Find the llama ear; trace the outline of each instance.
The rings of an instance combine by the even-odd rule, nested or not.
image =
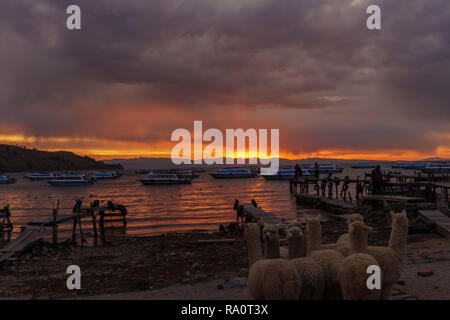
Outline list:
[[[405,209],[403,209],[401,213],[403,216],[407,216],[407,213]]]
[[[391,209],[390,212],[391,217],[394,217],[395,215],[395,214]]]

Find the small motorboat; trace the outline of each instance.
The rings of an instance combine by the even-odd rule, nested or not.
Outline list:
[[[26,178],[33,181],[45,181],[52,180],[55,178],[55,174],[54,174],[51,172],[37,172],[35,173],[31,173],[24,176]]]
[[[8,176],[2,175],[0,173],[0,184],[11,184],[16,182],[16,179],[14,178],[12,178]]]
[[[166,185],[183,184],[187,184],[191,183],[192,178],[188,178],[184,177],[177,173],[156,173],[150,172],[147,176],[146,178],[140,179],[139,180],[142,184],[147,185]]]
[[[116,171],[102,171],[98,172],[94,172],[92,175],[93,178],[97,180],[114,179],[118,178],[122,175],[120,172]]]
[[[435,162],[431,162],[424,168],[420,170],[425,173],[438,174],[450,173],[450,161],[437,161]]]
[[[418,170],[426,168],[430,163],[426,161],[398,161],[392,165],[392,169],[393,168],[408,170]]]
[[[223,168],[225,169],[220,169],[215,172],[210,174],[213,178],[218,179],[224,179],[245,178],[253,178],[258,174],[247,168]]]
[[[319,174],[328,174],[330,173],[334,174],[338,173],[342,173],[344,169],[339,167],[336,166],[338,165],[332,164],[321,164],[317,166],[317,171],[318,169]],[[316,171],[315,165],[304,165],[306,166],[301,166],[303,170],[304,169],[305,169],[313,173],[314,175],[315,169]]]
[[[375,168],[376,165],[370,162],[360,162],[353,164],[351,167],[356,169],[360,169],[365,168],[363,169]]]
[[[281,169],[277,171],[275,171],[271,174],[261,174],[261,176],[268,180],[289,180],[294,178],[295,176],[295,169]],[[310,170],[302,169],[302,177],[313,177],[314,175]]]
[[[90,185],[94,183],[94,179],[90,178],[83,174],[75,173],[63,173],[65,174],[58,175],[52,180],[47,181],[50,185],[55,186],[83,186]]]

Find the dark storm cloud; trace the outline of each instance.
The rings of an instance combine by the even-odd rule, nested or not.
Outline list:
[[[226,110],[240,109],[256,113],[263,108],[271,108],[278,121],[271,122],[256,116],[246,123],[246,127],[258,127],[262,123],[281,129],[289,139],[293,150],[313,150],[333,146],[349,148],[395,148],[404,147],[430,150],[437,146],[426,135],[431,132],[448,131],[450,93],[447,88],[450,78],[450,5],[447,0],[370,1],[382,7],[382,31],[370,31],[365,28],[367,1],[333,0],[225,0],[221,1],[191,0],[100,0],[54,1],[5,0],[0,3],[0,58],[3,62],[0,72],[0,110],[2,121],[16,126],[27,133],[37,135],[81,135],[140,140],[164,139],[177,126],[169,121],[173,114],[184,115],[189,125],[193,119],[217,118]],[[82,7],[82,31],[69,31],[65,28],[66,6],[75,3]],[[122,130],[102,130],[96,123],[108,119],[112,124],[123,123]],[[145,133],[135,128],[146,125],[138,121],[141,112],[153,126]],[[123,122],[117,109],[128,109],[136,116]],[[294,138],[298,134],[308,135],[308,142],[297,146]],[[292,125],[294,113],[298,118],[298,128]],[[222,123],[226,127],[235,127],[235,123]],[[303,115],[294,110],[306,110]]]

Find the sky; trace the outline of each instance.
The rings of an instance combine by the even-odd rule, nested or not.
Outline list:
[[[280,129],[280,156],[287,158],[321,157],[349,159],[412,160],[433,157],[450,158],[450,2],[446,0],[369,0],[150,0],[39,0],[1,0],[0,8],[0,143],[24,145],[46,150],[67,150],[99,159],[140,157],[167,157],[174,144],[170,139],[173,129],[184,128],[193,131],[193,120],[202,120],[204,128]],[[66,27],[66,9],[72,3],[81,7],[81,30],[69,31]],[[381,7],[381,30],[368,30],[366,9],[372,3]]]

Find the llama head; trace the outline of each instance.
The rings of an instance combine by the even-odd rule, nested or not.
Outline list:
[[[407,229],[408,227],[408,221],[407,214],[405,210],[402,210],[402,212],[396,213],[395,213],[391,211],[392,223],[392,228],[398,228]]]
[[[304,237],[304,235],[302,231],[299,227],[291,226],[293,227],[288,228],[287,234],[287,238],[288,240],[295,239],[300,239]]]
[[[263,233],[264,242],[265,241],[270,241],[270,242],[278,240],[279,235],[278,226],[274,224],[266,224],[268,223],[264,224]]]
[[[320,219],[316,218],[306,218],[306,228],[307,232],[313,232],[321,230],[321,228]]]
[[[351,240],[353,240],[363,244],[367,243],[368,239],[368,234],[370,230],[370,228],[366,226],[363,222],[359,221],[354,221],[350,226],[349,235]]]
[[[348,225],[352,224],[353,222],[358,221],[364,222],[364,219],[362,215],[360,214],[351,214],[347,221]]]
[[[245,239],[249,239],[255,237],[259,237],[260,231],[260,230],[259,226],[255,223],[246,223],[248,224],[244,224],[244,235]]]
[[[302,229],[302,225],[300,221],[296,220],[297,221],[294,221],[290,223],[289,223],[287,228],[289,229],[295,227],[301,229]]]

